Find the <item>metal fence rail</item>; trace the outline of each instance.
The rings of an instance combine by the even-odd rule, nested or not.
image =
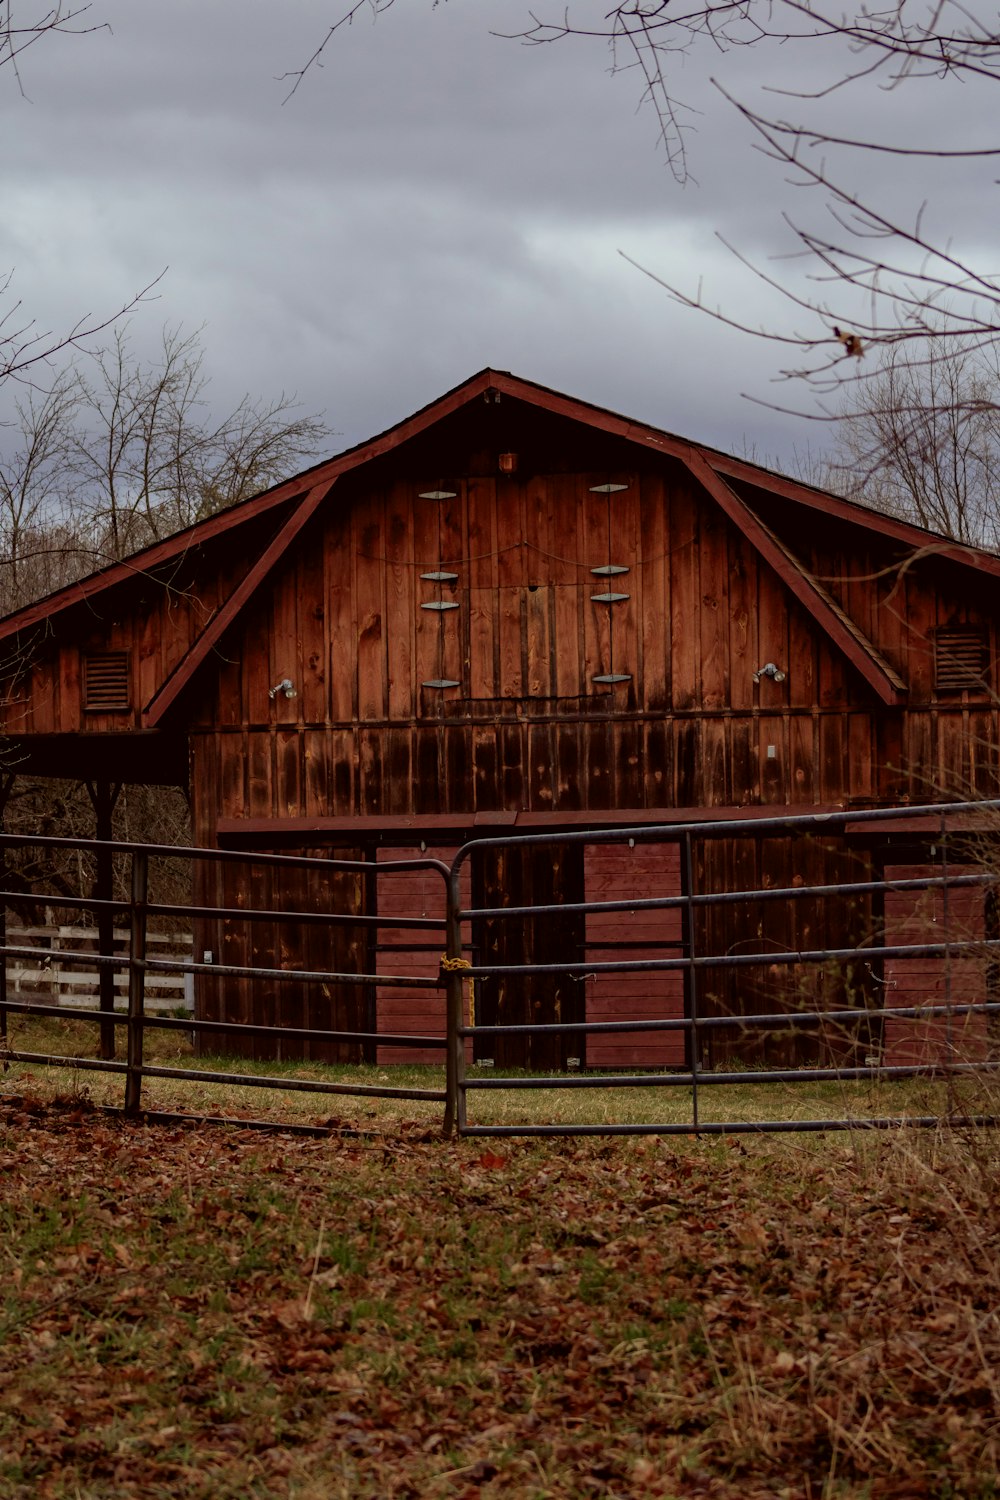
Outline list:
[[[122,976],[128,990],[124,1015],[105,1003],[111,988],[103,985],[99,1008],[73,1008],[72,1018],[98,1028],[98,1057],[67,1057],[15,1048],[7,1038],[7,1016],[66,1017],[64,1007],[12,991],[8,980],[38,949],[0,933],[0,1046],[12,1060],[122,1076],[126,1114],[142,1113],[144,1079],[165,1079],[314,1093],[418,1100],[443,1106],[443,1130],[469,1136],[722,1133],[926,1127],[939,1123],[940,1114],[721,1121],[702,1118],[702,1092],[730,1085],[990,1078],[1000,1070],[994,1034],[1000,1013],[993,976],[1000,973],[1000,935],[964,933],[948,914],[958,891],[971,899],[1000,888],[999,870],[955,868],[952,828],[959,817],[1000,824],[1000,801],[659,825],[471,840],[448,865],[433,857],[379,861],[376,873],[418,877],[430,871],[442,880],[444,917],[151,902],[148,868],[151,858],[252,862],[278,871],[372,872],[371,862],[79,840],[0,835],[0,847],[43,845],[114,854],[130,864],[128,900],[59,896],[57,904],[92,914],[128,910],[127,938],[111,953],[71,947],[59,950],[59,964]],[[909,817],[936,820],[935,865],[922,877],[716,891],[695,888],[695,850],[700,840],[788,835],[824,835],[862,824]],[[421,932],[444,950],[436,976],[267,965],[204,963],[151,952],[149,918],[250,923],[350,924]],[[153,1013],[151,991],[168,974],[195,988],[201,978],[300,986],[375,986],[382,989],[443,989],[447,1019],[442,1033],[365,1030],[250,1023]],[[463,867],[491,852],[623,843],[663,843],[680,849],[681,894],[528,905],[462,904]],[[925,893],[944,914],[932,940],[888,941],[872,932],[861,945],[738,952],[697,952],[698,913],[740,903]],[[445,1086],[414,1087],[394,1084],[159,1065],[146,1057],[146,1037],[159,1030],[269,1042],[289,1041],[441,1049],[445,1060]],[[871,966],[919,960],[939,963],[943,989],[935,1003],[809,1007],[730,1014],[706,1014],[700,1001],[703,976],[762,968],[832,972],[860,960]],[[479,985],[513,979],[529,984],[546,976],[664,975],[684,978],[684,1014],[607,1019],[481,1022],[475,1003]],[[668,956],[568,956],[552,962],[490,963],[477,954],[477,934],[486,920],[497,924],[660,910],[682,914],[684,938]],[[763,1067],[751,1072],[702,1065],[704,1039],[737,1028],[745,1037],[855,1029],[859,1037],[908,1023],[941,1038],[937,1056],[927,1062],[872,1057],[825,1066]],[[490,1038],[632,1035],[679,1034],[685,1038],[685,1065],[500,1076],[470,1064],[468,1050]],[[605,1091],[610,1089],[691,1097],[688,1120],[598,1122],[469,1120],[470,1101],[518,1090],[528,1102],[552,1091]],[[981,985],[974,997],[954,992],[953,976],[968,963],[978,964]],[[0,890],[0,912],[6,901],[55,905],[54,898]],[[959,1047],[973,1019],[978,1055],[969,1058]],[[965,1124],[994,1124],[992,1114],[962,1114]],[[124,1038],[125,1059],[117,1057],[116,1036]]]
[[[965,817],[987,833],[1000,831],[1000,800],[822,814],[672,823],[552,834],[529,834],[468,842],[451,867],[450,899],[457,906],[460,867],[488,850],[543,849],[552,845],[671,842],[680,845],[684,892],[678,896],[525,907],[467,907],[454,913],[454,927],[488,918],[504,922],[567,913],[680,910],[685,919],[684,953],[673,957],[471,967],[471,979],[575,973],[650,973],[679,970],[686,977],[686,1013],[682,1018],[531,1025],[465,1025],[461,1021],[460,978],[451,975],[457,1082],[456,1127],[463,1136],[757,1133],[931,1126],[941,1123],[940,1115],[877,1117],[839,1116],[812,1120],[706,1121],[700,1116],[700,1090],[730,1084],[881,1082],[911,1078],[952,1079],[995,1076],[1000,1064],[992,1054],[970,1064],[957,1055],[926,1064],[887,1066],[879,1059],[863,1066],[760,1069],[752,1072],[706,1071],[699,1066],[700,1039],[715,1028],[739,1028],[746,1033],[839,1024],[877,1026],[909,1020],[945,1024],[947,1049],[955,1022],[971,1016],[996,1017],[1000,1005],[983,991],[974,1002],[958,1002],[951,992],[952,966],[970,953],[987,962],[1000,956],[1000,938],[970,938],[948,932],[949,892],[993,889],[1000,885],[1000,869],[950,870],[949,825]],[[697,841],[795,834],[821,836],[853,826],[877,825],[889,819],[934,820],[938,826],[935,874],[899,879],[698,892],[694,876],[694,852]],[[869,946],[740,953],[698,953],[694,939],[696,911],[749,902],[788,901],[885,893],[940,893],[944,906],[944,928],[933,942],[888,943],[872,939]],[[879,963],[892,959],[942,959],[946,993],[943,1005],[869,1006],[862,1009],[716,1016],[699,1014],[699,974],[753,968],[844,964],[861,959]],[[577,1032],[585,1035],[674,1030],[687,1036],[688,1067],[677,1070],[497,1078],[467,1073],[462,1042],[477,1037]],[[469,1097],[503,1091],[600,1090],[613,1089],[689,1090],[690,1119],[682,1123],[471,1123],[468,1117]],[[952,1115],[949,1123],[995,1124],[992,1114]],[[453,932],[451,952],[462,951]]]
[[[145,992],[151,973],[276,981],[295,986],[313,983],[426,989],[427,977],[211,963],[147,956],[149,915],[248,921],[370,925],[378,919],[363,914],[155,903],[149,900],[149,860],[153,856],[245,864],[247,856],[234,852],[76,839],[33,838],[23,835],[0,835],[0,848],[27,845],[109,852],[129,857],[131,871],[128,903],[96,898],[59,898],[57,903],[93,912],[126,905],[131,916],[126,954],[102,954],[63,948],[61,963],[92,966],[127,975],[127,1008],[123,1015],[103,1004],[99,1010],[73,1008],[72,1021],[96,1023],[100,1031],[100,1055],[95,1058],[67,1057],[12,1048],[8,1040],[8,1014],[67,1017],[63,1007],[10,996],[6,960],[23,958],[26,950],[18,944],[0,943],[0,1050],[8,1060],[124,1076],[124,1114],[142,1113],[142,1082],[149,1077],[328,1095],[394,1098],[446,1104],[447,1090],[293,1078],[230,1071],[159,1066],[144,1060],[145,1033],[153,1029],[193,1034],[243,1035],[260,1039],[312,1041],[323,1043],[366,1043],[407,1047],[446,1046],[445,1037],[308,1027],[271,1026],[148,1013]],[[316,870],[325,875],[368,869],[363,862],[254,854],[253,862],[281,870]],[[402,860],[379,865],[380,874],[432,870],[445,877],[448,870],[434,860]],[[420,917],[393,919],[392,926],[442,933],[444,920]],[[0,905],[8,899],[52,905],[54,898],[0,890]],[[123,1062],[116,1057],[115,1029],[125,1032],[126,1056]]]

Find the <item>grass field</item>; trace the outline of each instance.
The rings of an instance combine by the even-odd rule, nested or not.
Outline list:
[[[1000,1145],[993,1131],[912,1131],[745,1138],[443,1142],[439,1106],[247,1091],[214,1086],[149,1084],[150,1104],[317,1121],[331,1114],[360,1133],[316,1139],[240,1128],[129,1123],[94,1108],[105,1088],[120,1102],[122,1081],[10,1062],[0,1081],[0,1492],[4,1500],[215,1500],[348,1497],[747,1497],[982,1500],[996,1495],[1000,1450]],[[485,1099],[489,1110],[580,1111],[581,1094],[550,1091]],[[863,1112],[924,1112],[928,1099],[899,1084],[856,1095]],[[723,1092],[738,1112],[801,1106],[767,1085]],[[13,1040],[67,1051],[74,1022],[14,1031]],[[646,1091],[615,1089],[586,1107],[646,1111]],[[848,1095],[833,1085],[806,1107],[841,1112]]]
[[[238,1500],[248,1497],[516,1496],[889,1497],[993,1497],[1000,1435],[996,1144],[991,1134],[602,1142],[445,1143],[402,1121],[366,1139],[313,1139],[230,1128],[149,1126],[112,1120],[73,1097],[48,1102],[7,1081],[0,1102],[0,1494],[11,1500]]]
[[[146,1110],[231,1116],[366,1130],[400,1119],[432,1127],[442,1121],[444,1107],[437,1101],[395,1100],[294,1090],[280,1086],[285,1080],[325,1085],[444,1090],[444,1067],[328,1066],[304,1063],[261,1063],[224,1057],[194,1056],[187,1032],[151,1030],[146,1033],[145,1060],[151,1065],[272,1077],[277,1087],[265,1089],[197,1080],[152,1078],[144,1080],[142,1102]],[[950,1086],[932,1080],[879,1080],[759,1084],[748,1071],[744,1082],[699,1088],[698,1112],[700,1122],[888,1118],[984,1112],[990,1106],[977,1079]],[[622,1086],[617,1088],[479,1089],[468,1092],[468,1122],[481,1125],[651,1123],[685,1126],[693,1119],[690,1087],[639,1088]],[[66,1019],[30,1018],[14,1014],[9,1017],[9,1045],[20,1051],[68,1057],[93,1057],[97,1041],[94,1024]],[[37,1092],[76,1094],[91,1103],[121,1105],[125,1083],[120,1075],[27,1065],[28,1085]],[[497,1074],[471,1068],[468,1075],[492,1082]],[[119,1028],[118,1056],[124,1056],[125,1032]]]

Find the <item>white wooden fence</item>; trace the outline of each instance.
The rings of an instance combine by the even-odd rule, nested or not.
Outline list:
[[[93,1008],[99,992],[98,966],[90,968],[81,959],[68,963],[60,956],[65,952],[99,952],[97,928],[67,926],[7,927],[7,946],[37,949],[37,956],[7,955],[6,961],[8,996],[26,995],[71,1008]],[[182,1007],[193,1010],[193,975],[153,971],[145,975],[145,1007],[148,1012],[169,1011]],[[192,935],[147,931],[147,955],[151,958],[189,962],[192,955]],[[124,968],[114,970],[115,1009],[126,1009],[129,971]],[[114,930],[114,955],[128,956],[129,931]]]

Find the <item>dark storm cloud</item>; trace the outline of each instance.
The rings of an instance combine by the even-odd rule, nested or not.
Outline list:
[[[291,101],[277,76],[301,65],[338,12],[335,4],[178,3],[150,8],[125,0],[95,0],[92,16],[111,21],[112,32],[43,42],[25,63],[26,102],[6,83],[0,102],[8,150],[0,264],[16,266],[18,291],[46,327],[65,327],[83,312],[109,310],[167,265],[158,301],[134,314],[133,338],[152,352],[162,323],[207,324],[205,342],[219,403],[295,389],[307,408],[324,410],[347,444],[382,428],[489,362],[712,443],[774,454],[804,440],[799,427],[740,401],[744,389],[771,397],[775,352],[679,307],[616,254],[620,247],[653,271],[708,295],[765,325],[785,310],[716,243],[716,228],[764,261],[783,249],[778,213],[788,197],[779,172],[751,148],[732,111],[710,88],[709,72],[723,66],[728,87],[753,87],[761,80],[758,54],[696,56],[681,71],[677,91],[702,109],[690,142],[696,184],[678,189],[657,151],[655,120],[638,105],[634,75],[608,76],[605,49],[582,41],[530,49],[489,36],[490,29],[513,30],[527,12],[518,0],[402,0],[375,24],[363,18],[339,35]],[[823,81],[826,54],[800,47],[780,63],[801,89]],[[967,175],[953,169],[941,187],[940,212],[957,225],[969,216]],[[895,168],[884,188],[906,208],[912,195]],[[867,128],[876,98],[851,114],[852,128]]]

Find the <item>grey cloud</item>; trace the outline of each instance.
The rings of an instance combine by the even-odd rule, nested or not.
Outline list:
[[[280,6],[217,0],[142,7],[133,0],[94,0],[94,18],[110,20],[113,32],[43,43],[25,65],[26,102],[4,81],[0,117],[8,142],[0,264],[16,266],[18,290],[44,327],[64,327],[89,310],[109,310],[168,264],[157,302],[135,313],[132,337],[155,348],[160,323],[208,324],[205,341],[220,406],[241,396],[295,389],[308,409],[324,409],[347,444],[378,430],[489,362],[715,444],[779,454],[805,441],[800,425],[745,404],[741,391],[780,397],[770,378],[781,355],[681,308],[618,256],[621,247],[656,273],[694,289],[704,274],[709,297],[763,324],[788,313],[718,250],[716,228],[764,261],[781,251],[780,208],[804,204],[747,142],[730,107],[708,92],[714,67],[738,90],[764,82],[756,54],[692,57],[679,73],[679,92],[704,108],[690,145],[698,185],[678,190],[656,150],[654,117],[637,107],[635,77],[609,77],[604,49],[578,41],[535,50],[492,38],[489,27],[511,30],[527,9],[519,0],[402,0],[375,25],[361,21],[329,45],[324,63],[286,105],[276,75],[303,62],[338,9],[294,0]],[[952,168],[935,188],[935,208],[958,234],[981,232],[968,170]],[[818,49],[799,47],[775,58],[801,88],[820,81],[826,68]],[[882,178],[887,199],[906,208],[913,194],[895,162]],[[849,114],[850,128],[867,128],[884,101],[875,97]],[[901,92],[892,107],[920,127],[919,107]],[[872,186],[882,168],[869,162],[858,169]],[[949,114],[944,133],[961,128]]]

